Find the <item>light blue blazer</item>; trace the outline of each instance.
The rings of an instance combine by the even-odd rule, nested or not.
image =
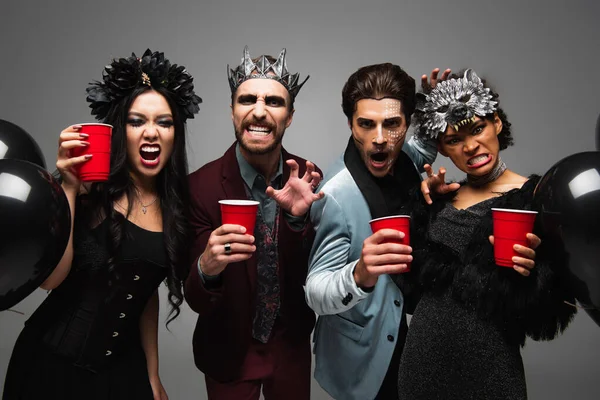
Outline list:
[[[319,316],[314,333],[315,377],[319,384],[335,399],[352,400],[369,400],[375,397],[385,377],[395,346],[404,306],[402,293],[387,275],[380,276],[373,291],[368,293],[358,288],[353,278],[353,270],[360,257],[364,240],[372,234],[369,223],[372,218],[367,204],[352,176],[346,167],[342,156],[330,168],[321,186],[325,195],[323,199],[313,204],[310,215],[316,234],[309,260],[309,271],[306,284],[306,296],[308,304]],[[417,143],[411,138],[403,148],[417,166],[432,162],[438,154],[434,146]]]

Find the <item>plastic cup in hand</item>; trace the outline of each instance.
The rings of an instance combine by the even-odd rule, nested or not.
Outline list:
[[[82,123],[79,132],[87,134],[89,145],[85,147],[79,147],[72,149],[72,156],[80,156],[88,154],[93,154],[92,158],[76,167],[78,175],[81,181],[92,182],[99,182],[108,180],[110,172],[110,156],[112,129],[112,125],[97,123]]]
[[[244,226],[246,229],[246,234],[253,235],[259,202],[250,200],[220,200],[219,202],[221,210],[221,214],[222,224],[234,224]]]
[[[405,235],[403,239],[393,240],[386,240],[386,244],[388,242],[403,244],[406,245],[410,245],[410,216],[406,215],[394,215],[396,216],[391,216],[374,219],[369,222],[371,227],[372,232],[374,233],[382,229],[392,229],[403,232]],[[408,267],[406,271],[410,271],[410,263],[408,263],[407,266]]]
[[[520,210],[496,208],[492,208],[495,262],[498,266],[511,267],[516,264],[511,259],[515,256],[521,256],[512,248],[516,244],[522,245],[528,247],[528,242],[526,236],[527,233],[532,233],[535,219],[537,214],[537,211]]]

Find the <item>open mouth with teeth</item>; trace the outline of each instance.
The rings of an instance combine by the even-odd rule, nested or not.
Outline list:
[[[265,125],[264,125],[251,124],[246,127],[246,132],[251,135],[253,136],[264,137],[269,135],[272,131],[272,127]]]
[[[477,168],[485,165],[491,161],[491,156],[488,154],[481,154],[471,158],[467,161],[467,165],[471,168]]]
[[[476,119],[474,115],[473,117],[465,119],[456,123],[451,125],[455,131],[457,131],[462,127],[469,124],[473,123]]]
[[[160,146],[156,145],[143,145],[140,149],[140,153],[141,161],[144,165],[149,166],[154,166],[159,164],[160,158]]]

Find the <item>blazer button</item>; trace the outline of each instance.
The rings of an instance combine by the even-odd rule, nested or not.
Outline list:
[[[392,335],[388,335],[387,337],[388,341],[392,342],[394,341],[394,337]]]
[[[114,333],[113,331],[112,337],[116,337],[120,334],[119,333],[115,331]]]
[[[140,279],[140,276],[138,275],[134,275],[134,276],[133,280],[136,281]]]
[[[122,319],[126,317],[126,314],[124,313],[120,313],[119,318]]]
[[[107,350],[105,355],[108,356],[109,356],[113,353],[109,350]]]
[[[394,305],[398,307],[400,307],[400,305],[401,305],[399,300],[394,300]]]
[[[134,297],[130,294],[127,294],[127,300],[129,300],[133,298]]]

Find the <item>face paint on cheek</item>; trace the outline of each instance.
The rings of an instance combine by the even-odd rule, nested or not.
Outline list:
[[[400,100],[391,99],[386,102],[385,111],[385,119],[400,118],[402,117],[401,106]],[[399,141],[403,139],[405,134],[405,130],[394,130],[388,129],[386,131],[388,147],[388,152],[393,152],[395,148]],[[391,165],[395,160],[393,157],[388,160],[388,165]]]
[[[404,138],[405,132],[406,131],[389,131],[388,140],[388,150],[391,154],[395,151],[396,147],[400,141]],[[395,158],[391,158],[387,161],[390,166],[395,160]]]
[[[354,141],[358,144],[360,144],[360,146],[364,146],[364,144],[362,140],[357,136],[359,135],[355,135],[353,134]]]
[[[403,132],[401,131],[388,130],[388,135],[387,133],[388,141],[388,145],[392,150],[396,145],[403,137]]]

